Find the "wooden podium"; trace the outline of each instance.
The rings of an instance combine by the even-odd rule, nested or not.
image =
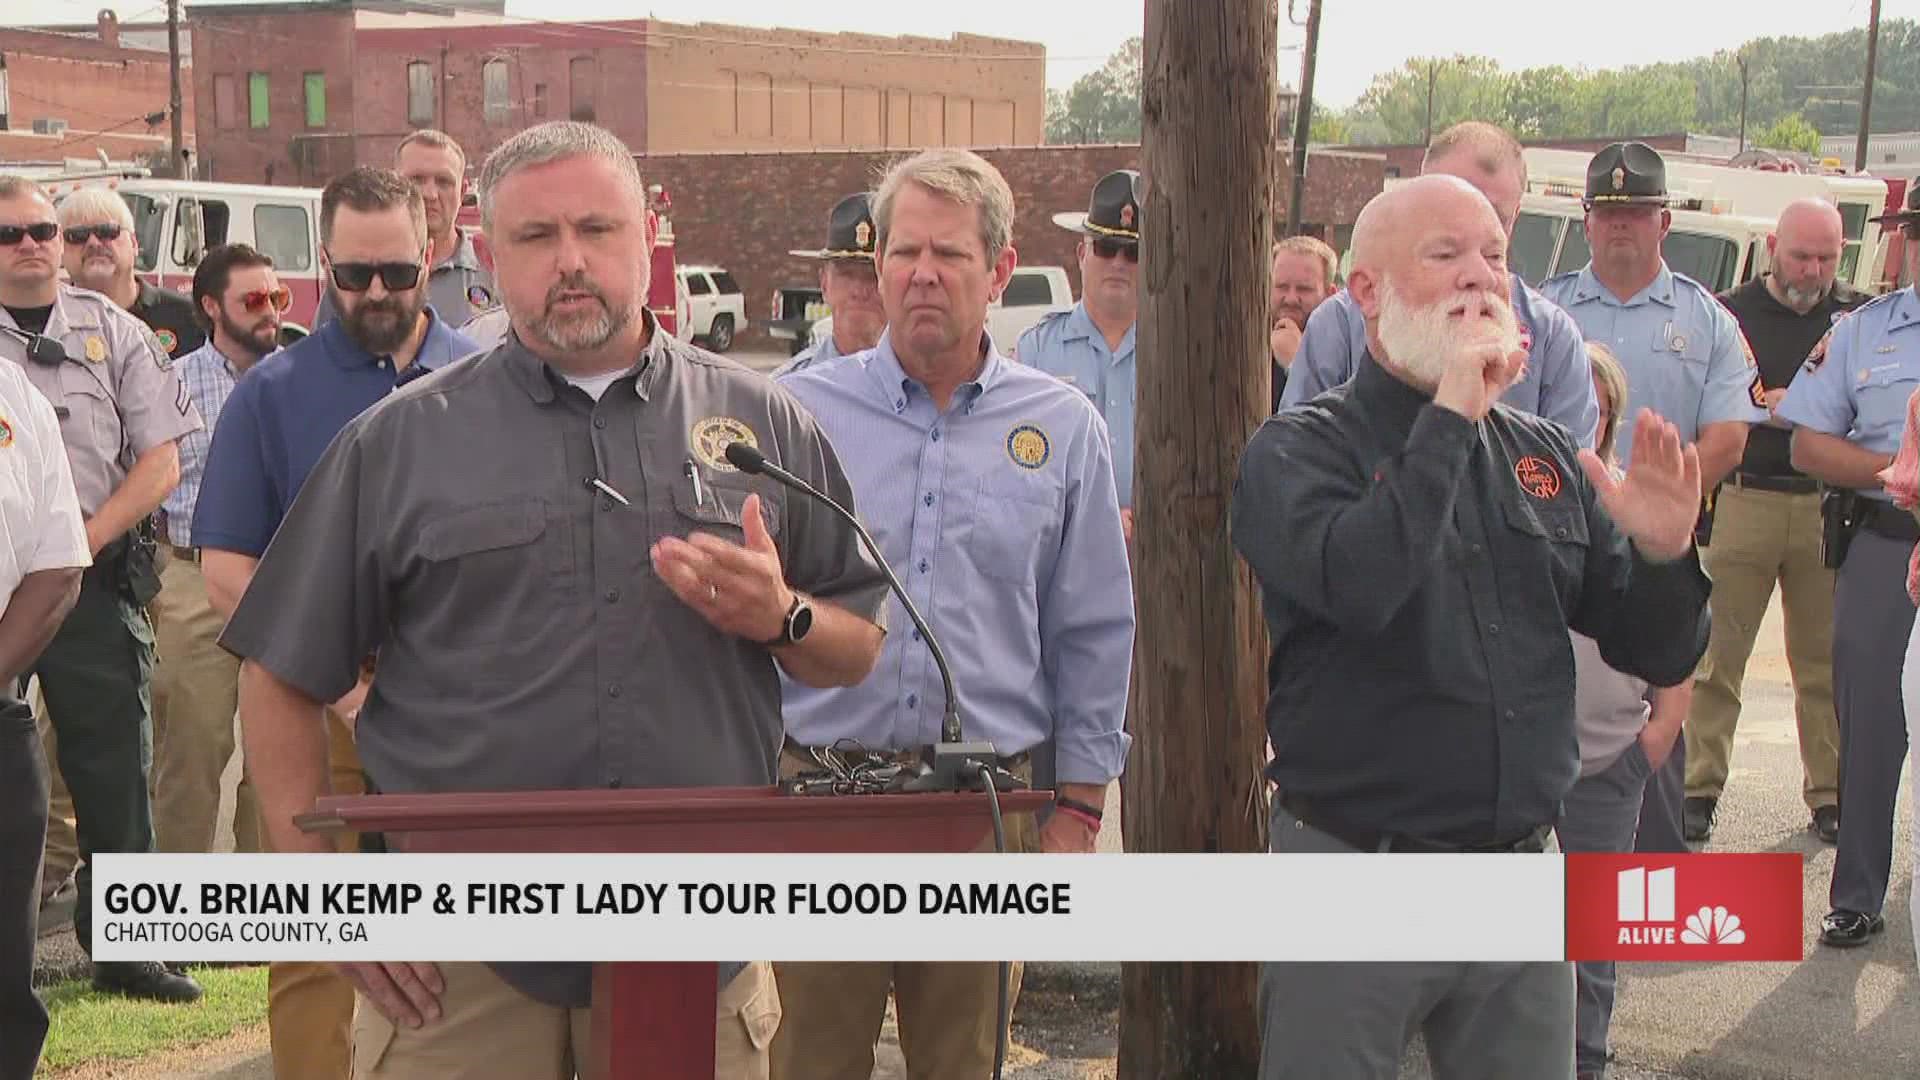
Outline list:
[[[313,812],[296,819],[302,830],[382,832],[393,850],[413,852],[542,853],[969,853],[992,833],[988,796],[977,792],[914,794],[798,796],[770,787],[748,787],[459,793],[321,798]],[[713,1080],[718,958],[712,963],[607,962],[595,965],[591,1061],[605,1080]],[[1000,792],[1002,816],[1034,812],[1052,803],[1051,791]]]

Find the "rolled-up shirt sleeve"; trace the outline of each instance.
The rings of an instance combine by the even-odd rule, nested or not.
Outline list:
[[[1074,441],[1075,467],[1070,471],[1059,551],[1050,576],[1040,583],[1040,635],[1043,668],[1049,685],[1055,729],[1057,782],[1105,785],[1123,772],[1130,744],[1124,725],[1135,630],[1130,570],[1107,434],[1099,416],[1088,407]]]

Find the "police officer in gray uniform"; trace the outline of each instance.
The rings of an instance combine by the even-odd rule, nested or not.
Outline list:
[[[1626,420],[1619,437],[1618,457],[1623,468],[1632,465],[1634,419],[1646,408],[1675,425],[1684,441],[1696,443],[1704,491],[1712,491],[1741,459],[1750,424],[1767,421],[1758,372],[1735,319],[1706,287],[1668,268],[1660,248],[1670,226],[1664,160],[1643,142],[1610,143],[1590,160],[1585,186],[1586,232],[1594,256],[1585,268],[1549,279],[1539,291],[1571,315],[1585,340],[1608,345],[1627,373],[1628,399],[1620,408]],[[1636,849],[1643,851],[1683,851],[1684,747],[1681,743],[1647,785]]]
[[[1920,385],[1920,300],[1912,284],[1860,307],[1839,322],[1792,382],[1777,415],[1794,425],[1791,465],[1827,484],[1829,564],[1836,564],[1833,667],[1840,738],[1840,828],[1822,941],[1839,947],[1860,946],[1885,927],[1881,912],[1890,875],[1894,810],[1907,746],[1900,677],[1915,610],[1902,585],[1920,529],[1912,515],[1894,508],[1877,474],[1892,462],[1903,432],[1907,402]],[[1910,191],[1906,209],[1875,220],[1898,224],[1907,239],[1907,279],[1913,281],[1920,257],[1920,191]]]
[[[55,405],[94,561],[83,577],[79,599],[51,643],[21,679],[37,674],[58,741],[59,766],[73,798],[81,855],[152,851],[154,842],[147,782],[154,637],[143,608],[159,588],[154,545],[145,522],[178,481],[178,438],[202,424],[153,332],[106,296],[58,282],[62,246],[53,205],[40,187],[20,177],[0,176],[0,252],[0,329],[0,358],[21,365],[34,386]],[[195,982],[152,961],[94,965],[94,984],[102,989],[167,1001],[192,1001],[201,993]],[[76,875],[75,933],[83,948],[91,948],[91,872],[84,864]]]
[[[826,244],[819,250],[791,250],[789,255],[823,261],[819,276],[824,298],[832,311],[831,332],[774,371],[775,378],[875,347],[886,326],[886,316],[880,302],[877,274],[873,259],[878,231],[872,217],[870,192],[860,192],[844,198],[830,211]]]

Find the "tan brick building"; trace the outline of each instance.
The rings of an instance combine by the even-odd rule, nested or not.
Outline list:
[[[0,27],[0,169],[7,162],[57,162],[65,158],[91,158],[104,149],[114,160],[164,164],[168,158],[169,63],[163,40],[156,51],[149,37],[136,43],[121,40],[118,19],[105,11],[90,32]],[[183,85],[183,116],[188,145],[192,146],[194,127],[190,87]],[[160,113],[157,125],[145,120]]]
[[[398,139],[417,127],[440,127],[461,141],[475,161],[514,132],[542,120],[572,117],[592,120],[614,131],[638,153],[852,149],[906,146],[1037,144],[1043,140],[1045,55],[1039,44],[964,35],[942,40],[635,20],[563,24],[481,11],[396,14],[350,0],[190,7],[204,177],[222,180],[316,184],[358,162],[385,163]]]

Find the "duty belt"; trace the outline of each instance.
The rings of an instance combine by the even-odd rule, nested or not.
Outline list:
[[[1861,519],[1862,527],[1883,537],[1903,543],[1920,543],[1920,520],[1916,520],[1913,514],[1877,500],[1862,500]]]
[[[1818,491],[1820,486],[1818,480],[1802,475],[1772,475],[1736,472],[1729,477],[1729,483],[1739,488],[1777,493],[1798,494],[1812,494]]]

